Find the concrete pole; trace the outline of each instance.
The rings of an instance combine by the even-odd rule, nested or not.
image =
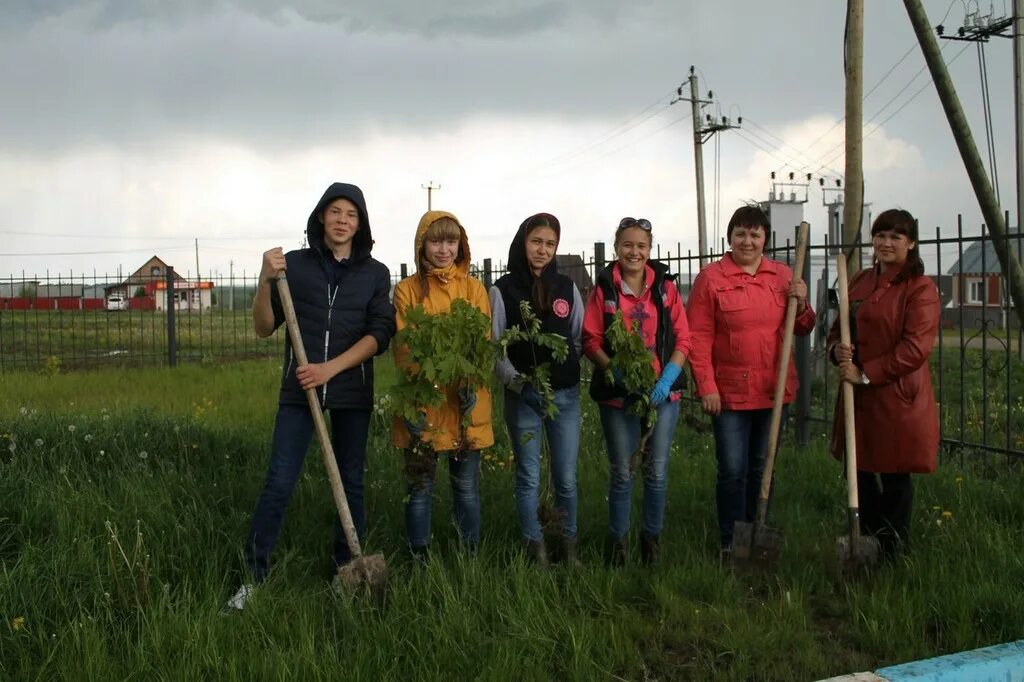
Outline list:
[[[708,251],[706,231],[706,210],[705,206],[701,124],[700,117],[700,102],[698,80],[694,69],[691,65],[690,72],[691,99],[695,162],[698,228],[698,248],[701,268],[706,265]]]
[[[863,209],[863,167],[862,163],[863,91],[863,0],[847,0],[847,30],[845,64],[845,113],[846,117],[845,140],[845,180],[846,188],[843,217],[843,243],[847,245],[859,244]],[[860,269],[861,257],[859,246],[847,250],[847,265],[851,276]]]
[[[1024,274],[1015,251],[1009,247],[1005,221],[974,140],[966,117],[924,9],[920,0],[903,0],[944,110],[989,231],[993,239],[993,244],[1019,321],[1024,326]]]

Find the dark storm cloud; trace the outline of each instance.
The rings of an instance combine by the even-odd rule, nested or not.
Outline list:
[[[376,2],[372,1],[243,2],[186,0],[172,3],[153,0],[73,2],[49,0],[0,9],[0,88],[7,102],[0,123],[0,152],[41,151],[96,144],[138,145],[148,150],[185,138],[206,137],[273,149],[396,129],[426,132],[455,126],[470,117],[539,118],[618,122],[669,92],[685,78],[688,65],[696,62],[727,113],[740,113],[762,121],[788,120],[841,108],[841,6],[831,3],[800,3],[801,12],[786,12],[757,1],[722,7],[718,3],[582,1],[572,2],[529,1]],[[912,38],[905,22],[886,32],[892,43],[868,52],[867,65],[882,71]]]

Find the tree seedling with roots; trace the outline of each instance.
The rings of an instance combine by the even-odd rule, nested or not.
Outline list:
[[[604,334],[612,352],[609,365],[606,369],[606,379],[609,384],[619,384],[627,393],[624,407],[641,418],[642,434],[631,458],[631,469],[635,469],[646,449],[646,444],[652,432],[656,419],[657,411],[650,401],[650,393],[658,379],[652,365],[652,353],[646,348],[640,329],[640,321],[634,321],[631,330],[627,329],[624,317],[621,310],[616,312],[612,322]]]
[[[520,301],[520,312],[523,323],[508,327],[498,340],[498,348],[502,357],[507,357],[508,346],[518,343],[529,344],[533,361],[529,369],[520,372],[518,380],[522,386],[529,384],[537,391],[543,403],[541,433],[543,429],[543,420],[556,418],[559,411],[554,400],[554,390],[551,385],[550,378],[551,367],[549,362],[538,363],[537,348],[545,348],[550,350],[552,359],[559,363],[564,362],[568,356],[568,344],[565,338],[559,334],[541,332],[541,322],[534,313],[529,301]],[[542,524],[547,527],[558,520],[550,501],[550,486],[545,484],[538,516]],[[534,437],[541,437],[542,457],[546,459],[549,455],[547,442],[542,434],[527,433],[523,437],[523,444]]]
[[[420,304],[406,312],[406,326],[396,336],[395,341],[407,356],[409,364],[393,392],[395,412],[409,423],[422,427],[425,434],[432,426],[424,423],[426,409],[439,406],[447,400],[447,391],[454,390],[462,402],[467,399],[475,400],[475,393],[479,388],[489,386],[497,351],[490,339],[490,320],[486,314],[465,300],[457,298],[446,313],[428,314]],[[471,422],[471,408],[461,414],[457,450],[472,449],[474,444],[467,442],[466,431]],[[420,452],[425,440],[421,435],[420,442],[414,445],[414,451]]]

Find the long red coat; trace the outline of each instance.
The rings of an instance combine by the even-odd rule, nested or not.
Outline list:
[[[853,340],[861,365],[871,384],[855,387],[855,415],[858,470],[885,473],[929,473],[935,471],[939,444],[938,411],[931,378],[928,360],[935,341],[940,317],[940,302],[937,289],[931,278],[920,276],[894,284],[895,268],[883,273],[872,267],[859,273],[849,285],[850,310],[856,309]],[[836,405],[831,453],[841,459],[846,448],[841,390]],[[829,348],[839,340],[838,318],[829,333]]]

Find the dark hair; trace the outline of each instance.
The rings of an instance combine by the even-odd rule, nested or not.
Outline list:
[[[874,237],[878,232],[888,231],[903,235],[909,240],[914,242],[914,247],[908,251],[906,262],[901,270],[893,280],[893,283],[901,282],[924,274],[925,268],[920,253],[918,238],[919,234],[917,220],[907,211],[903,209],[888,209],[879,214],[874,221],[871,228],[871,236]]]
[[[532,277],[531,296],[534,309],[538,317],[545,317],[551,310],[552,303],[550,285],[543,276]],[[523,236],[524,240],[524,248],[531,232],[540,228],[551,228],[560,242],[560,223],[554,215],[547,213],[539,213],[527,219]],[[552,255],[553,263],[557,255]]]
[[[760,227],[764,229],[766,245],[770,240],[770,234],[771,228],[769,219],[762,209],[756,204],[751,203],[740,207],[733,214],[729,221],[727,228],[727,240],[731,240],[731,236],[735,227],[745,227],[749,228]]]

